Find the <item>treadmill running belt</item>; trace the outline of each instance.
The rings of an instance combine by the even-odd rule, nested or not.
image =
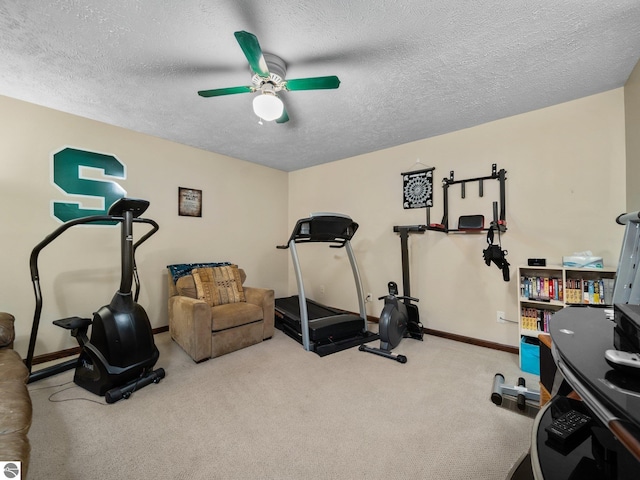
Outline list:
[[[347,311],[320,304],[312,300],[307,299],[307,309],[312,350],[320,357],[378,339],[378,335],[364,330],[364,323],[362,318]],[[288,297],[275,299],[276,321],[276,327],[302,344],[299,296]]]
[[[309,321],[321,318],[349,313],[346,311],[323,305],[307,298],[307,311]],[[275,300],[275,308],[284,313],[293,320],[300,322],[300,311],[299,296],[290,296],[292,297],[279,298]]]

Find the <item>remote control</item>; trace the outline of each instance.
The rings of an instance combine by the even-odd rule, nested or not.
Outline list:
[[[553,420],[545,429],[548,434],[548,438],[563,445],[573,442],[577,447],[577,441],[583,440],[589,435],[590,431],[591,417],[575,410],[569,410]]]
[[[605,359],[610,366],[623,372],[638,375],[640,375],[640,355],[634,353],[616,350],[607,350],[605,353]]]

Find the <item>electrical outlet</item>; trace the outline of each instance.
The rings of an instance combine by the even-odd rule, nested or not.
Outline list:
[[[367,293],[366,297],[365,302],[371,302],[372,300],[372,293]]]
[[[324,285],[320,285],[319,291],[320,289],[320,294],[323,295],[325,294],[325,287]]]
[[[506,323],[505,317],[505,313],[502,311],[497,311],[497,315],[496,319],[498,323]]]

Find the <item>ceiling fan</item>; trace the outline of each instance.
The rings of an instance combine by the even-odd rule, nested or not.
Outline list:
[[[198,95],[205,97],[211,97],[243,93],[259,92],[253,100],[254,111],[261,120],[270,121],[274,120],[278,123],[286,123],[289,119],[287,112],[282,101],[277,95],[281,90],[290,91],[302,90],[335,89],[339,87],[340,81],[337,76],[316,77],[286,80],[286,65],[284,61],[275,55],[263,53],[256,36],[246,31],[239,31],[234,33],[235,37],[248,61],[253,74],[252,85],[198,91]]]

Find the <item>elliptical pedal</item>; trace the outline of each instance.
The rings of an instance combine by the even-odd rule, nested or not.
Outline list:
[[[76,330],[81,328],[91,326],[92,320],[88,318],[83,318],[75,316],[74,317],[70,317],[53,321],[52,323],[57,326],[70,330]]]
[[[53,324],[62,328],[69,330],[72,337],[76,338],[81,348],[88,340],[87,335],[88,329],[92,322],[91,318],[84,318],[75,316],[53,321]]]

